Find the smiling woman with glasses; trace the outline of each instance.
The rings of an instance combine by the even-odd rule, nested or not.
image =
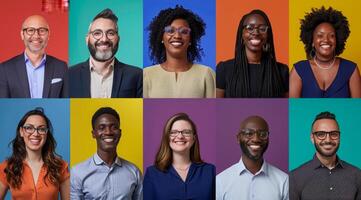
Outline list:
[[[201,159],[199,143],[196,125],[194,123],[186,113],[177,113],[168,119],[165,125],[160,146],[155,159],[154,165],[147,168],[144,178],[143,186],[144,192],[144,200],[158,200],[181,199],[190,198],[195,200],[214,199],[215,197],[215,166],[211,164],[206,163]],[[186,190],[182,189],[184,188],[189,188]]]
[[[288,69],[287,65],[277,62],[275,52],[272,28],[269,20],[266,14],[260,10],[254,10],[243,16],[239,23],[236,41],[236,45],[234,58],[229,60],[220,62],[216,68],[216,83],[217,87],[216,92],[218,98],[229,97],[227,98],[253,97],[257,98],[274,97],[288,97]]]
[[[59,192],[61,199],[69,199],[70,175],[68,171],[68,164],[55,153],[56,142],[52,134],[53,129],[50,120],[45,114],[42,108],[37,108],[26,113],[19,122],[16,131],[16,137],[12,140],[11,144],[13,148],[13,152],[11,156],[0,165],[0,199],[4,199],[7,190],[10,190],[13,199],[58,199]]]
[[[143,97],[148,98],[210,98],[215,97],[215,75],[213,70],[209,67],[199,64],[195,64],[194,61],[201,61],[202,50],[200,43],[200,39],[205,33],[205,23],[200,17],[191,11],[180,6],[175,7],[162,10],[159,13],[152,21],[148,27],[149,35],[149,46],[151,58],[156,65],[144,68],[143,75],[144,79],[143,86]]]

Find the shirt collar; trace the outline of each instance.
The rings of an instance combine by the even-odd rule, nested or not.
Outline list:
[[[106,163],[101,159],[97,153],[95,153],[93,157],[93,158],[95,165],[102,165]],[[119,166],[123,166],[122,165],[121,159],[117,156],[114,163],[113,162],[113,166],[115,164]]]
[[[44,54],[39,65],[34,67],[37,68],[38,68],[38,67],[43,65],[46,61],[46,54]],[[26,52],[24,52],[25,63],[26,63],[30,61],[28,55],[27,57]]]
[[[260,170],[255,174],[254,174],[255,176],[263,173],[266,174],[268,174],[268,164],[263,158],[263,163]],[[245,172],[247,171],[247,172],[251,173],[245,166],[243,162],[242,157],[241,158],[239,162],[239,166],[238,170],[239,168],[238,174],[240,175]]]
[[[314,169],[322,168],[325,167],[321,162],[316,155],[317,154],[315,154],[312,161],[311,162],[311,167]],[[344,165],[342,159],[341,161],[337,155],[336,156],[336,163],[335,168],[344,168]]]
[[[113,56],[113,59],[109,66],[108,65],[109,69],[109,70],[107,74],[103,76],[106,77],[107,77],[113,72],[114,68],[115,59]],[[89,66],[90,72],[97,72],[95,73],[99,74],[95,69],[95,67],[93,63],[93,59],[94,60],[91,56],[89,60]]]

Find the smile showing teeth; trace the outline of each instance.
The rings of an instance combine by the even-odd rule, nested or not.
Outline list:
[[[185,144],[187,142],[183,141],[175,141],[176,144]]]
[[[253,150],[258,150],[262,147],[259,145],[249,145],[249,147]]]
[[[183,43],[181,42],[171,42],[172,45],[176,47],[183,45]]]
[[[103,141],[110,143],[108,142],[113,142],[115,140],[112,138],[107,138],[102,140],[105,140]]]
[[[252,45],[259,45],[261,42],[261,40],[257,39],[251,39],[250,42]]]
[[[330,45],[324,44],[325,45],[321,45],[321,49],[322,48],[326,49],[332,47]]]
[[[39,142],[42,140],[38,139],[30,139],[30,141],[33,145],[37,145],[41,143]]]

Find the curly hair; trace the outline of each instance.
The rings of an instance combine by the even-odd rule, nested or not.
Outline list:
[[[336,10],[331,7],[330,6],[327,10],[323,5],[320,9],[316,8],[312,8],[310,13],[306,13],[304,19],[301,19],[301,24],[300,31],[301,29],[300,38],[303,43],[306,53],[308,59],[312,58],[315,55],[311,55],[313,47],[312,48],[313,38],[313,33],[317,26],[322,23],[328,23],[332,25],[335,30],[336,34],[336,39],[335,56],[340,55],[344,51],[345,47],[346,41],[350,33],[349,24],[347,18],[343,15],[341,11]]]
[[[174,8],[168,8],[160,11],[158,15],[153,18],[147,29],[149,32],[148,42],[149,42],[150,57],[153,63],[163,63],[166,59],[165,46],[161,43],[165,27],[171,24],[174,20],[178,19],[182,19],[186,20],[191,30],[190,40],[191,44],[188,48],[187,54],[187,58],[189,62],[193,62],[195,60],[200,61],[203,54],[203,50],[200,45],[200,39],[205,33],[206,24],[204,22],[198,15],[194,13],[190,10],[186,9],[178,5]]]
[[[282,77],[277,64],[276,59],[273,37],[273,33],[271,24],[269,19],[264,11],[258,10],[252,10],[251,12],[243,16],[239,23],[236,39],[235,50],[234,64],[230,78],[227,85],[228,85],[225,89],[226,96],[231,97],[251,97],[251,89],[249,73],[249,66],[245,48],[245,43],[243,39],[243,33],[245,22],[248,17],[252,15],[261,15],[264,20],[269,28],[267,32],[267,44],[268,48],[267,50],[263,50],[261,60],[263,82],[262,87],[259,93],[256,97],[282,97],[286,91],[286,89],[283,83]]]
[[[56,142],[52,134],[53,130],[52,124],[48,118],[44,113],[42,108],[37,108],[26,113],[22,118],[18,124],[16,131],[16,137],[11,141],[9,145],[12,145],[13,152],[11,156],[6,159],[7,165],[4,171],[6,175],[7,182],[14,188],[20,189],[22,183],[23,163],[25,159],[27,154],[24,140],[20,134],[20,129],[25,123],[28,117],[35,115],[41,116],[45,121],[48,128],[47,137],[46,141],[42,149],[42,156],[44,164],[47,170],[44,179],[45,185],[49,180],[51,184],[58,185],[60,184],[60,175],[63,163],[62,159],[59,155],[55,153]]]
[[[170,132],[174,123],[177,121],[182,120],[187,121],[191,126],[193,131],[194,137],[194,143],[190,150],[190,160],[195,163],[203,163],[200,153],[200,147],[198,138],[197,129],[195,124],[186,113],[177,113],[167,120],[167,121],[164,127],[161,143],[155,158],[154,165],[161,171],[166,171],[168,168],[172,163],[173,159],[172,150],[169,145],[170,139]]]

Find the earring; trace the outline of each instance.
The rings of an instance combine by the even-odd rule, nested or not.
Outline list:
[[[161,43],[163,44],[164,42],[162,39]]]
[[[267,43],[262,46],[264,47],[262,47],[264,52],[268,52],[270,48],[270,44],[268,43]]]

